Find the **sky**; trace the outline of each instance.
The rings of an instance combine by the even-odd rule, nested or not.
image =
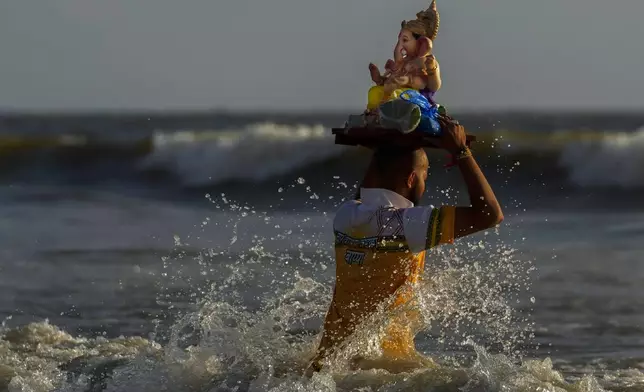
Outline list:
[[[0,3],[0,109],[37,110],[85,110],[152,109],[200,110],[205,109],[326,111],[363,109],[371,82],[368,70],[369,61],[382,67],[392,53],[402,19],[409,19],[429,4],[423,0],[58,0],[52,1],[4,0]],[[442,69],[443,85],[436,98],[450,108],[475,110],[498,109],[644,109],[644,0],[438,0],[442,26],[433,48]]]

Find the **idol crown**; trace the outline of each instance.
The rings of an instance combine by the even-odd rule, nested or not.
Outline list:
[[[404,21],[401,23],[401,27],[419,35],[427,37],[433,41],[437,36],[440,23],[440,16],[437,10],[436,0],[432,0],[431,4],[427,9],[416,14],[417,19],[408,21]]]

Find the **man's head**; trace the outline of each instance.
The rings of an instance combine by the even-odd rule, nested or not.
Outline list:
[[[364,187],[373,188],[384,188],[395,192],[406,198],[415,204],[419,204],[425,189],[425,184],[427,177],[429,164],[427,156],[425,152],[422,148],[416,149],[393,147],[381,147],[376,150],[374,154],[363,185]]]

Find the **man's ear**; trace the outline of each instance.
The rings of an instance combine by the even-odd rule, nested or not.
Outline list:
[[[412,171],[409,175],[407,179],[407,187],[410,189],[412,189],[417,179],[417,175],[415,171]]]
[[[418,57],[424,57],[429,55],[432,54],[433,48],[433,42],[427,37],[423,36],[417,39],[417,53]]]

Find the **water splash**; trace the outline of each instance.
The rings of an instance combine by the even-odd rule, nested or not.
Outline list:
[[[607,375],[601,380],[586,376],[570,380],[554,368],[551,359],[525,359],[525,349],[530,343],[534,325],[530,318],[532,261],[522,259],[520,253],[492,234],[483,242],[465,242],[432,253],[422,282],[417,289],[415,305],[423,316],[417,346],[429,360],[426,365],[396,373],[380,369],[354,370],[351,361],[355,353],[368,354],[380,335],[382,321],[393,315],[381,312],[368,322],[340,354],[330,360],[330,366],[310,379],[302,375],[317,346],[323,318],[330,300],[333,272],[331,255],[323,250],[332,245],[319,228],[312,235],[311,227],[329,221],[327,216],[286,217],[258,212],[222,197],[213,201],[219,219],[206,218],[198,233],[184,238],[176,237],[174,251],[163,259],[165,275],[158,278],[167,289],[159,292],[159,300],[178,316],[169,322],[167,333],[153,334],[154,341],[138,337],[88,338],[74,337],[47,322],[0,330],[0,390],[21,391],[252,391],[603,391],[603,384],[613,386],[644,379],[641,374],[629,373],[628,378]],[[210,230],[231,235],[233,227],[238,227],[234,244],[225,235],[207,249],[189,245],[200,237],[207,237]]]

